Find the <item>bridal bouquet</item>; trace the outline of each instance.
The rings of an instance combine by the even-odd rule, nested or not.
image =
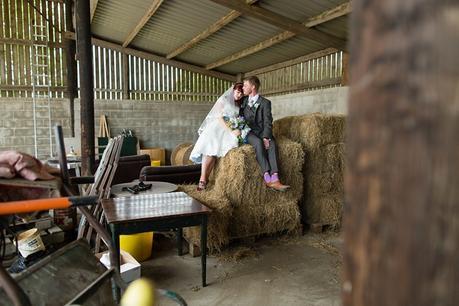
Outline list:
[[[223,118],[227,125],[231,130],[240,130],[242,135],[238,136],[239,145],[246,143],[246,137],[250,129],[247,124],[244,117],[243,116],[233,117],[225,117],[227,116],[223,117]]]

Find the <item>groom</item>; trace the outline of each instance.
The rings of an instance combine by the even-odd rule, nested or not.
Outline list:
[[[278,191],[285,191],[291,186],[283,185],[280,181],[278,172],[276,143],[272,134],[272,124],[271,101],[259,95],[258,92],[260,85],[259,79],[255,76],[251,76],[244,80],[243,87],[244,96],[240,109],[240,115],[244,117],[251,130],[247,136],[247,140],[255,149],[257,160],[262,170],[265,183],[268,187]]]

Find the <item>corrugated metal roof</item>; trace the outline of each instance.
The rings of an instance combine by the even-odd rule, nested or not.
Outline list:
[[[216,33],[179,56],[178,59],[195,63],[200,65],[204,65],[208,64],[246,48],[271,37],[281,32],[277,27],[268,24],[249,17],[241,16],[226,26]]]
[[[343,17],[340,17],[330,21],[317,26],[316,28],[326,33],[345,39],[348,37],[348,18],[345,16],[341,16]]]
[[[99,37],[107,39],[114,42],[123,43],[129,33],[133,30],[135,26],[144,15],[146,11],[151,4],[151,1],[141,0],[131,0],[127,1],[119,0],[99,0],[93,20],[91,24],[91,30],[93,34]]]
[[[160,7],[131,43],[130,47],[146,50],[158,55],[164,56],[191,39],[232,10],[208,0],[164,0]],[[278,27],[254,18],[243,15],[230,23],[220,30],[176,57],[175,59],[188,63],[204,66],[252,46],[273,36],[284,31]],[[101,38],[121,43],[135,26],[151,4],[152,0],[100,0],[98,5],[92,25],[93,34]],[[256,53],[214,69],[224,72],[233,74],[252,70],[307,54],[325,48],[317,42],[297,36]],[[337,6],[347,0],[263,0],[258,2],[261,7],[298,21],[302,22],[327,10]],[[344,16],[317,26],[317,29],[332,35],[345,39],[347,35],[347,17]]]
[[[259,2],[260,7],[264,8],[295,20],[299,22],[304,22],[309,18],[317,15],[323,12],[339,5],[348,1],[344,0],[296,0],[292,1],[272,0],[263,0]]]
[[[161,55],[165,55],[189,40],[226,14],[232,10],[224,8],[208,0],[165,0],[153,17],[149,21],[139,33],[136,38],[132,43],[133,46],[149,50]]]
[[[233,74],[250,71],[276,63],[282,62],[291,59],[320,50],[324,49],[321,45],[301,37],[294,37],[284,42],[273,46],[223,66],[219,67],[220,70]]]

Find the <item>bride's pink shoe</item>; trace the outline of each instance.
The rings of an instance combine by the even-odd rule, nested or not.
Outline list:
[[[206,182],[204,181],[199,181],[197,189],[197,191],[201,191],[206,189]]]

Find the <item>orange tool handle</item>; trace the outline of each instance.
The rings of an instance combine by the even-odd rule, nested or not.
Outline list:
[[[85,197],[66,197],[43,199],[28,200],[22,201],[0,202],[0,215],[7,215],[37,211],[53,209],[58,209],[67,208],[71,206],[89,205],[97,203],[97,197],[91,196],[87,196]]]

